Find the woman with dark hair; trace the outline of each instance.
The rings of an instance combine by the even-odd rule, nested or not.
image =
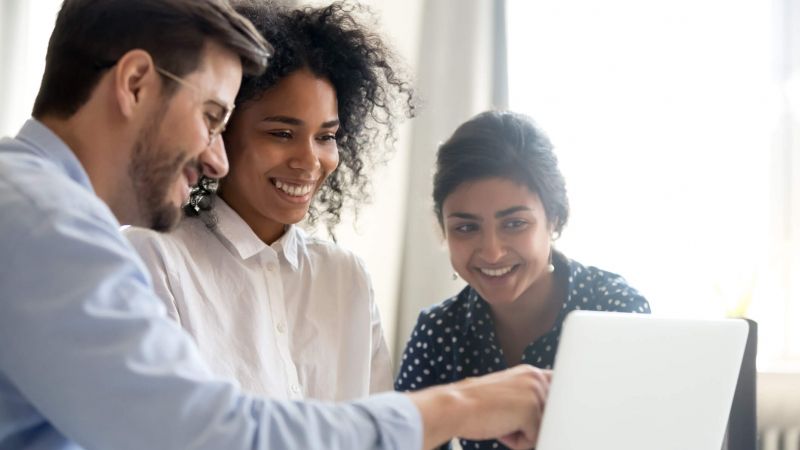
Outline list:
[[[127,234],[147,264],[170,315],[192,334],[213,371],[237,379],[245,390],[275,398],[353,399],[393,388],[390,361],[368,275],[360,258],[334,243],[307,235],[297,224],[305,219],[312,223],[321,220],[330,228],[339,222],[343,206],[363,201],[368,183],[368,170],[385,159],[383,145],[393,143],[395,119],[413,113],[411,87],[395,72],[393,57],[386,44],[359,21],[364,8],[340,3],[319,8],[287,9],[256,2],[238,5],[237,11],[252,21],[265,38],[277,47],[264,75],[244,78],[235,109],[223,138],[230,164],[230,174],[222,180],[202,179],[184,209],[188,216],[173,234],[162,235],[139,229],[128,230]]]
[[[468,284],[459,294],[422,312],[406,348],[395,386],[397,390],[414,390],[493,372],[524,363],[551,370],[558,345],[562,322],[568,312],[579,309],[650,313],[648,302],[619,276],[597,268],[584,266],[554,249],[553,242],[567,222],[569,209],[565,183],[549,140],[528,117],[510,112],[489,111],[478,115],[460,126],[438,150],[433,192],[434,210],[447,242],[453,268]],[[468,442],[461,440],[463,448],[507,448],[497,441]]]

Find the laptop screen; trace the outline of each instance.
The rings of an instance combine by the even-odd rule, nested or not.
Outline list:
[[[748,325],[742,320],[702,320],[674,319],[648,315],[575,311],[565,320],[537,448],[541,450],[569,450],[591,448],[598,450],[661,450],[722,448],[748,333]]]

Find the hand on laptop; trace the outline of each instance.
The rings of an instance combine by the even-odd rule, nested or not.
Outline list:
[[[472,440],[481,440],[501,437],[501,442],[513,449],[530,449],[536,444],[541,419],[550,384],[551,372],[538,369],[528,365],[520,365],[507,370],[480,377],[467,379],[451,384],[427,389],[408,394],[419,409],[423,420],[425,448],[432,448],[456,436]]]

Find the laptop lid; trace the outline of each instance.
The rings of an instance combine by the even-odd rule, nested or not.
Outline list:
[[[677,319],[635,314],[576,311],[569,314],[564,323],[558,351],[555,361],[553,377],[536,450],[712,450],[721,448],[748,333],[748,324],[741,320],[707,320]]]

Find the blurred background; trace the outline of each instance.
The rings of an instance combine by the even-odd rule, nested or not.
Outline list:
[[[572,259],[621,274],[650,300],[654,313],[687,317],[750,317],[759,322],[760,420],[800,424],[800,279],[800,0],[605,0],[363,0],[375,10],[375,26],[390,40],[415,82],[423,105],[417,118],[403,125],[392,161],[374,172],[374,196],[357,216],[350,214],[336,231],[340,243],[361,255],[371,272],[390,347],[398,356],[421,309],[458,293],[462,282],[454,281],[445,246],[432,212],[431,179],[436,148],[462,121],[487,108],[508,108],[531,115],[552,138],[566,179],[571,207],[571,219],[556,246]],[[46,45],[61,0],[0,0],[0,135],[13,135],[28,117],[41,78]]]

